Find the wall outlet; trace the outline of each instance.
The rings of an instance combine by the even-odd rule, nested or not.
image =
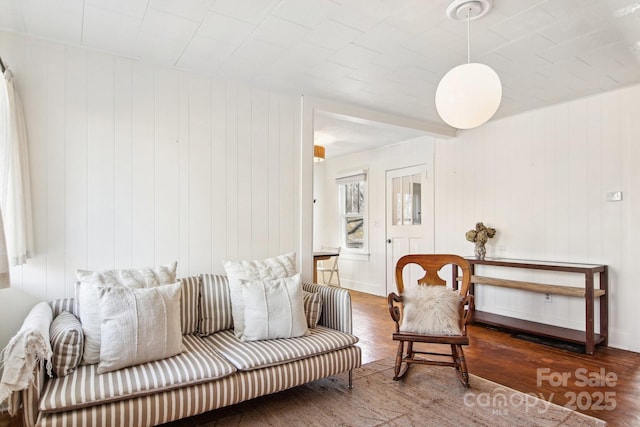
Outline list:
[[[615,191],[613,192],[607,192],[606,195],[606,200],[609,201],[622,201],[623,197],[623,195],[622,191]]]
[[[544,300],[545,302],[550,303],[552,302],[552,298],[551,294],[547,293],[545,293]]]

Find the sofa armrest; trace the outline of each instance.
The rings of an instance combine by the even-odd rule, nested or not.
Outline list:
[[[316,284],[308,282],[302,282],[302,287],[306,292],[320,293],[322,300],[322,312],[319,324],[326,327],[348,333],[352,334],[352,311],[351,298],[349,292],[344,289],[320,284]]]
[[[52,311],[48,303],[40,302],[33,307],[25,319],[19,331],[9,342],[2,352],[1,357],[4,368],[0,382],[0,402],[7,400],[9,404],[9,414],[15,415],[18,409],[19,399],[14,398],[16,394],[21,395],[24,408],[29,403],[25,401],[24,391],[29,389],[35,383],[37,388],[35,397],[36,405],[39,400],[39,394],[43,380],[39,379],[42,370],[41,365],[45,363],[49,373],[50,371],[52,351],[50,343],[49,330],[52,320]],[[25,414],[30,410],[25,409]]]
[[[29,387],[21,392],[20,395],[22,402],[22,427],[35,427],[37,423],[39,414],[39,407],[40,397],[44,389],[46,371],[45,366],[46,361],[41,361],[36,367],[33,380],[29,385]]]

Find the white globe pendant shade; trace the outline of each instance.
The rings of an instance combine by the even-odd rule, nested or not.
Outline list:
[[[492,117],[500,105],[502,94],[502,88],[500,78],[494,70],[486,65],[478,63],[467,63],[455,67],[445,74],[437,87],[435,99],[437,112],[444,121],[451,126],[458,129],[470,129],[482,125]]]

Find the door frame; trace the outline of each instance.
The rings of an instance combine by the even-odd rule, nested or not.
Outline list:
[[[421,246],[420,253],[434,253],[435,249],[435,192],[433,178],[433,164],[425,163],[396,167],[385,170],[385,265],[386,269],[385,282],[386,293],[396,292],[395,279],[395,264],[397,260],[393,259],[394,255],[391,232],[391,225],[392,209],[390,197],[389,180],[390,176],[393,172],[406,171],[408,176],[415,173],[420,173],[424,175],[423,182],[423,188],[421,196],[421,232],[426,234],[424,237],[425,241]]]

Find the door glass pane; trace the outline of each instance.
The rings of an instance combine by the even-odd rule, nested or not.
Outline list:
[[[394,225],[400,226],[421,225],[422,221],[422,185],[422,174],[415,174],[392,178],[392,220]]]
[[[402,176],[403,196],[403,225],[412,225],[412,201],[411,180],[411,176]]]
[[[397,225],[401,225],[402,221],[402,191],[401,186],[402,182],[400,177],[396,177],[392,179],[392,204],[393,202],[392,210],[392,224]]]
[[[421,225],[421,211],[422,207],[421,202],[421,174],[415,174],[412,176],[413,204],[413,225]]]

